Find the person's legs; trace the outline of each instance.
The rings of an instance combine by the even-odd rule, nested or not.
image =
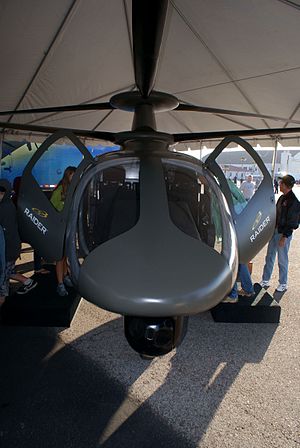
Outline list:
[[[62,259],[56,262],[56,271],[57,279],[58,283],[63,283],[63,280],[66,275],[67,275],[68,271],[67,261],[67,257],[63,257]]]
[[[65,285],[65,286],[70,287],[74,287],[73,283],[69,274],[67,259],[67,257],[65,257],[64,272],[64,277],[63,281]]]
[[[27,280],[31,280],[29,279],[25,276],[19,273],[12,273],[10,276],[10,278],[14,280],[24,284]]]
[[[292,238],[292,236],[288,237],[290,238],[287,238],[283,247],[278,247],[278,257],[279,277],[279,284],[282,285],[287,285],[288,273],[288,260],[289,262],[288,255],[289,249]]]
[[[25,294],[37,286],[37,282],[33,279],[27,277],[19,273],[15,272],[15,261],[11,261],[7,263],[8,267],[8,271],[9,279],[13,279],[23,284],[22,285],[17,291],[17,294]]]
[[[236,281],[232,289],[229,294],[229,297],[233,298],[237,298],[238,297],[237,288],[237,283]]]
[[[64,258],[56,262],[56,272],[57,280],[58,284],[59,284],[63,283],[64,273]]]
[[[228,296],[223,299],[223,302],[226,303],[236,303],[238,300],[237,286],[237,282],[235,282],[233,287]]]
[[[280,236],[276,230],[268,245],[264,268],[263,271],[262,281],[264,282],[268,282],[270,280],[274,266],[277,251],[278,247],[278,244]]]
[[[63,282],[65,276],[67,271],[67,264],[66,257],[63,257],[62,259],[56,262],[56,272],[58,285],[57,288],[57,293],[62,296],[64,296],[68,295],[68,293]]]
[[[68,269],[67,258],[66,256],[62,259],[64,260],[63,269],[63,274],[64,278],[68,273]]]
[[[18,281],[22,283],[22,286],[15,292],[18,294],[26,294],[31,290],[37,286],[37,281],[32,278],[28,278],[23,275],[22,274],[13,272],[10,276],[11,279]]]
[[[241,264],[239,265],[238,276],[240,280],[242,289],[247,294],[251,294],[251,296],[254,292],[254,291],[252,280],[248,269],[248,266],[244,264]]]

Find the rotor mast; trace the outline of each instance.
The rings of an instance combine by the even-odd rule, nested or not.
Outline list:
[[[140,104],[137,104],[134,109],[134,117],[132,127],[132,131],[139,130],[156,130],[155,108],[151,100],[148,100],[153,90],[155,83],[162,39],[167,14],[168,4],[168,0],[147,0],[142,2],[139,0],[133,0],[132,7],[132,24],[133,44],[134,66],[135,82],[141,96]]]
[[[135,80],[138,89],[143,98],[147,98],[151,93],[155,84],[157,70],[160,50],[162,41],[162,37],[165,24],[168,6],[168,0],[133,0],[132,5],[132,21],[133,43],[134,66]]]

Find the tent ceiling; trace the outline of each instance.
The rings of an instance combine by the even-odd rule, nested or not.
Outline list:
[[[170,0],[155,89],[173,94],[181,100],[198,105],[280,116],[300,120],[300,54],[299,50],[300,34],[300,0]],[[1,0],[0,5],[0,57],[3,65],[0,74],[0,110],[19,109],[101,101],[108,101],[114,93],[134,89],[134,81],[131,30],[131,1],[125,0],[27,0],[25,8],[23,0]],[[173,133],[274,127],[295,126],[284,122],[201,113],[173,111],[156,115],[158,130]],[[132,114],[115,110],[111,112],[104,111],[80,112],[0,117],[2,121],[118,132],[131,129]],[[298,144],[298,136],[285,135],[289,144]],[[11,134],[24,136],[24,132],[6,130],[6,137]],[[260,137],[256,139],[264,142],[265,138]]]

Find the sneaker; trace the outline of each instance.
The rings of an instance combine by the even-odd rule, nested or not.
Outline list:
[[[285,292],[287,289],[287,284],[279,284],[276,289],[276,291],[281,292]]]
[[[260,286],[264,288],[266,288],[270,286],[270,285],[269,281],[263,280],[260,282]]]
[[[238,301],[238,297],[235,298],[233,297],[228,296],[226,297],[221,301],[224,303],[237,303]]]
[[[56,289],[58,295],[61,296],[66,296],[68,295],[68,291],[66,289],[64,284],[63,283],[59,283],[61,284],[58,284],[57,289],[57,291]]]
[[[37,285],[37,282],[32,279],[29,279],[17,290],[17,294],[27,294],[30,290],[34,289]]]
[[[252,297],[254,293],[255,292],[250,292],[250,293],[245,291],[244,289],[240,289],[239,291],[238,289],[238,294],[239,296],[248,297]]]
[[[73,284],[71,279],[69,275],[66,275],[63,280],[63,283],[68,287],[73,287]]]

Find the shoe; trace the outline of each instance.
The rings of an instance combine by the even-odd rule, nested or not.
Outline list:
[[[22,294],[20,295],[26,294],[37,286],[37,282],[32,279],[27,279],[30,281],[26,281],[16,292],[18,294]]]
[[[244,290],[245,289],[240,289],[239,291],[238,289],[238,294],[239,296],[248,297],[252,297],[254,294],[254,292],[249,293]]]
[[[266,288],[270,286],[270,285],[269,281],[263,280],[260,282],[260,286],[264,288]]]
[[[61,284],[58,284],[57,289],[57,291],[56,289],[58,295],[61,296],[66,296],[68,295],[68,291],[66,289],[64,284],[63,283],[59,283]]]
[[[287,284],[279,284],[276,289],[276,291],[281,292],[285,292],[287,289]]]
[[[73,287],[73,284],[71,279],[69,275],[66,275],[63,280],[63,283],[68,287]]]
[[[221,301],[224,303],[237,303],[238,301],[238,297],[235,298],[228,296],[226,297]]]

